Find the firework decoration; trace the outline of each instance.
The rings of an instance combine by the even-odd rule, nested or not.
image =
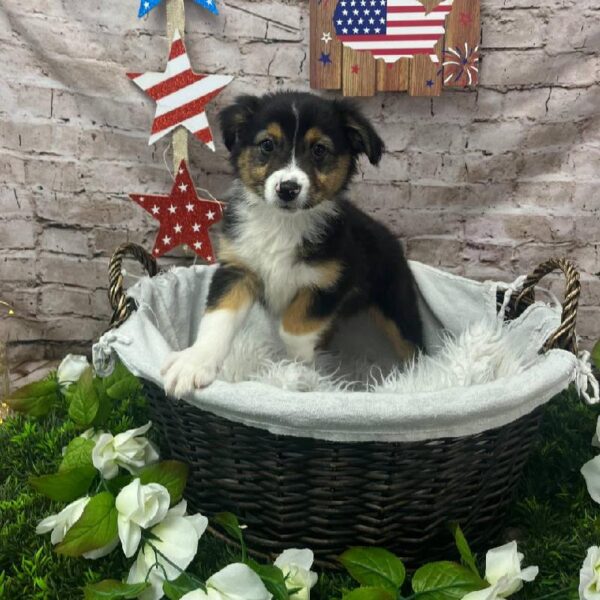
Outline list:
[[[446,48],[443,52],[444,59],[442,69],[438,70],[438,75],[443,75],[445,84],[452,82],[458,85],[462,84],[465,88],[476,85],[478,81],[479,69],[479,45],[469,49],[469,45],[465,42],[464,47]]]

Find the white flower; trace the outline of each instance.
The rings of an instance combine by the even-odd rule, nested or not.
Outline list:
[[[226,567],[209,578],[206,583],[206,592],[200,589],[190,592],[183,596],[180,600],[270,600],[272,596],[265,587],[259,576],[246,565],[241,563],[234,563]]]
[[[310,570],[314,560],[314,555],[312,551],[308,549],[288,549],[281,553],[274,562],[275,566],[279,567],[282,571],[285,578],[286,586],[288,590],[298,589],[298,591],[290,596],[290,600],[310,600],[310,589],[315,585],[318,579],[318,575]]]
[[[51,543],[55,545],[61,542],[68,531],[82,515],[85,508],[90,499],[87,495],[75,501],[68,505],[59,513],[48,517],[44,519],[36,526],[36,534],[44,534],[51,531]]]
[[[141,436],[151,428],[151,421],[145,425],[136,429],[132,429],[114,436],[109,433],[103,433],[97,436],[96,443],[92,453],[93,464],[100,472],[105,479],[111,479],[117,476],[120,465],[133,474],[146,465],[157,461],[159,456],[156,450],[147,438]]]
[[[580,571],[580,575],[579,596],[581,600],[600,600],[600,547],[593,546],[588,549],[586,558]]]
[[[137,549],[141,539],[141,530],[152,527],[161,521],[167,514],[170,502],[170,495],[165,487],[157,483],[141,484],[139,478],[137,478],[122,489],[118,495],[115,503],[118,513],[118,531],[125,557],[131,557]]]
[[[531,566],[521,570],[521,563],[524,557],[522,553],[517,552],[517,543],[513,541],[503,546],[488,551],[486,557],[486,569],[485,578],[491,586],[479,591],[472,592],[463,597],[463,600],[493,600],[504,599],[518,591],[523,587],[523,582],[531,582],[537,577],[539,570],[537,566]]]
[[[72,383],[77,382],[82,374],[90,365],[86,357],[82,355],[76,355],[68,354],[61,362],[57,370],[57,376],[59,384],[64,388],[68,387]]]
[[[200,514],[186,516],[186,502],[182,501],[176,506],[169,510],[164,520],[151,529],[151,533],[160,539],[145,544],[138,554],[135,562],[131,568],[127,579],[127,583],[135,583],[147,580],[152,585],[139,596],[139,600],[157,600],[163,597],[162,587],[165,579],[171,580],[177,578],[189,565],[196,554],[199,540],[208,526],[208,519]],[[177,565],[178,569],[170,563]]]
[[[593,500],[597,503],[600,503],[600,455],[599,455],[584,464],[581,469],[581,473],[585,479],[588,491]]]
[[[40,522],[36,528],[36,533],[43,534],[52,531],[51,536],[51,543],[55,545],[62,542],[68,531],[81,517],[91,497],[85,496],[75,501],[68,505],[58,514],[49,516]],[[96,559],[107,555],[115,548],[118,543],[118,539],[112,543],[98,549],[87,552],[83,556],[89,559]]]

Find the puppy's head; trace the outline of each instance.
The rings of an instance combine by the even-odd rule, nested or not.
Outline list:
[[[327,100],[308,93],[282,92],[261,97],[240,96],[235,103],[222,111],[220,118],[224,141],[231,155],[231,160],[237,175],[253,198],[283,210],[309,209],[327,200],[334,200],[347,185],[355,171],[358,155],[365,154],[373,165],[379,163],[383,150],[383,142],[368,121],[353,104],[345,100]]]

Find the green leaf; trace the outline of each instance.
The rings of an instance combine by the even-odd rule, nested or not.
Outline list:
[[[95,584],[88,584],[84,589],[84,596],[85,600],[110,600],[125,599],[127,600],[136,598],[151,585],[147,582],[131,584],[124,583],[116,580],[105,580]]]
[[[87,493],[96,475],[96,470],[90,465],[61,470],[57,473],[35,477],[30,477],[29,482],[37,491],[56,501],[67,502],[71,502],[79,498]]]
[[[236,515],[228,512],[223,512],[215,515],[213,520],[223,528],[227,532],[229,536],[236,540],[240,545],[242,552],[242,562],[246,562],[247,552],[242,530]]]
[[[143,468],[139,473],[139,477],[142,484],[155,483],[163,485],[169,491],[171,502],[171,506],[179,502],[182,498],[187,480],[189,469],[187,465],[181,462],[172,460],[166,460]]]
[[[76,385],[77,386],[71,398],[68,413],[72,420],[78,425],[85,428],[90,426],[94,420],[98,412],[100,403],[94,386],[92,369],[89,368],[84,371]]]
[[[96,415],[92,423],[93,426],[100,427],[105,424],[111,415],[114,407],[114,402],[107,394],[103,384],[103,380],[99,378],[95,377],[93,381],[94,388],[99,402],[99,407]]]
[[[163,584],[163,592],[169,600],[179,600],[186,594],[191,591],[198,589],[198,585],[190,576],[183,572],[177,579],[170,581],[165,581]]]
[[[591,357],[594,365],[596,369],[600,370],[600,339],[595,345],[592,351]]]
[[[475,558],[465,537],[459,524],[456,524],[452,527],[456,545],[461,557],[463,564],[471,570],[475,575],[480,576],[476,563]]]
[[[419,593],[419,600],[460,600],[468,593],[485,588],[488,584],[480,577],[467,568],[457,563],[446,561],[428,563],[416,571],[412,580],[412,586],[414,591]]]
[[[51,410],[55,406],[61,402],[60,387],[56,378],[51,378],[29,384],[17,390],[7,397],[4,401],[14,411],[23,413],[31,417],[36,418],[46,416]]]
[[[59,472],[79,467],[93,467],[92,457],[92,453],[95,443],[93,440],[80,437],[77,437],[70,442],[67,447],[60,466],[59,467]]]
[[[339,557],[340,561],[354,579],[364,586],[382,587],[396,592],[400,589],[405,578],[405,568],[400,559],[390,552],[382,548],[355,547],[346,551]]]
[[[387,589],[379,587],[359,587],[343,595],[343,600],[396,600],[396,595]]]
[[[121,474],[108,481],[104,480],[104,484],[108,490],[116,497],[121,490],[127,485],[133,481],[134,477],[128,474]]]
[[[125,366],[119,360],[111,374],[103,380],[103,385],[108,397],[114,400],[124,400],[134,395],[140,391],[141,387],[139,380],[127,370]]]
[[[115,498],[110,492],[103,492],[91,498],[84,510],[81,517],[67,533],[64,539],[56,548],[57,553],[73,557],[81,555],[92,550],[101,548],[113,542],[118,535],[117,522],[117,510],[115,506]]]
[[[289,593],[286,587],[285,578],[281,569],[273,565],[262,565],[251,559],[247,561],[248,566],[260,577],[268,591],[272,594],[274,600],[288,600],[289,596]]]

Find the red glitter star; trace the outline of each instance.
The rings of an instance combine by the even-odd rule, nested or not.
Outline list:
[[[158,257],[181,245],[186,244],[199,256],[209,262],[214,262],[215,258],[208,232],[209,227],[222,219],[222,208],[219,202],[198,197],[194,184],[185,161],[181,161],[170,196],[131,194],[130,198],[148,212],[160,222],[160,227],[153,251],[153,256]]]
[[[358,64],[355,64],[351,66],[351,70],[353,74],[358,74],[360,68]]]
[[[467,12],[460,12],[459,18],[460,24],[467,27],[471,25],[473,21],[473,18],[471,14]]]

